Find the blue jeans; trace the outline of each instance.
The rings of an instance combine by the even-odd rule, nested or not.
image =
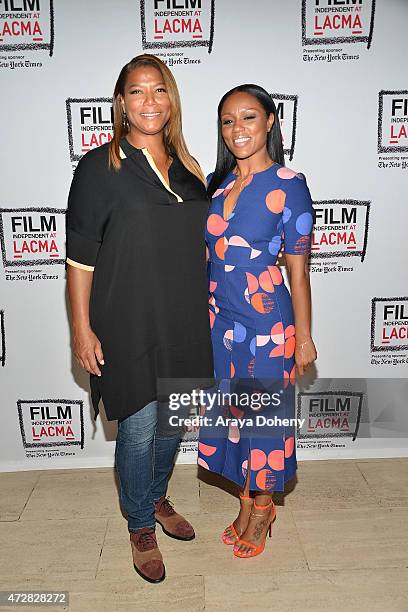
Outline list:
[[[169,428],[168,413],[157,401],[153,401],[134,414],[118,422],[115,458],[120,487],[120,501],[122,509],[128,516],[128,531],[136,531],[142,527],[155,527],[154,503],[166,494],[169,477],[174,464],[175,456],[181,437],[181,428]]]

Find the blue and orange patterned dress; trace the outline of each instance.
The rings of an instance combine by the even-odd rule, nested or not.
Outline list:
[[[198,464],[220,474],[242,486],[245,481],[250,453],[250,489],[283,491],[285,483],[294,477],[297,468],[294,425],[268,428],[264,425],[241,427],[234,418],[255,416],[255,413],[282,419],[295,419],[294,393],[295,377],[295,329],[291,297],[277,263],[277,257],[283,241],[285,252],[292,255],[304,255],[310,252],[312,226],[314,217],[310,193],[304,176],[278,164],[273,164],[270,168],[250,176],[229,218],[224,221],[223,214],[224,201],[234,183],[235,175],[231,172],[213,195],[207,222],[206,237],[209,253],[209,310],[212,333],[215,375],[223,389],[246,388],[248,381],[254,381],[255,388],[263,389],[280,387],[282,400],[278,408],[258,408],[237,406],[232,402],[207,411],[208,417],[212,417],[213,425],[200,427]],[[214,424],[219,415],[223,415],[225,426]]]

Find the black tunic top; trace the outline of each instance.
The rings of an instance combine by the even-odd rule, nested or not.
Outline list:
[[[108,420],[126,418],[157,397],[157,378],[211,378],[213,371],[208,306],[208,292],[205,255],[204,229],[208,206],[204,185],[186,169],[175,155],[169,170],[169,186],[157,169],[147,149],[136,149],[124,138],[121,143],[122,168],[118,171],[108,167],[108,144],[88,152],[78,164],[70,190],[67,214],[67,264],[94,271],[90,305],[91,326],[101,342],[105,364],[101,367],[102,377],[91,375],[92,397],[96,416],[101,395]]]

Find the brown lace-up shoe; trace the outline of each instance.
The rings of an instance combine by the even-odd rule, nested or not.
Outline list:
[[[162,496],[155,504],[155,516],[156,520],[161,526],[165,534],[175,539],[187,541],[195,538],[195,533],[193,528],[189,522],[181,515],[176,512],[168,498]]]
[[[154,528],[145,527],[134,532],[130,532],[130,538],[134,567],[136,571],[142,578],[151,583],[158,583],[164,580],[165,576],[165,565],[164,567],[162,556],[158,547]]]

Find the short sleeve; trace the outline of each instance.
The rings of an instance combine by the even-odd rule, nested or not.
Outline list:
[[[311,249],[311,239],[314,220],[314,212],[312,204],[312,199],[304,175],[299,173],[297,174],[288,169],[284,168],[282,174],[286,177],[282,181],[281,189],[285,194],[285,202],[283,212],[284,250],[286,254],[297,255],[306,255],[310,253]]]
[[[67,264],[86,270],[93,271],[96,263],[97,257],[103,238],[104,230],[109,213],[109,202],[106,187],[104,190],[105,180],[103,168],[96,158],[87,153],[80,161],[74,175],[69,193],[66,224],[66,242]],[[108,170],[106,161],[106,172]]]

